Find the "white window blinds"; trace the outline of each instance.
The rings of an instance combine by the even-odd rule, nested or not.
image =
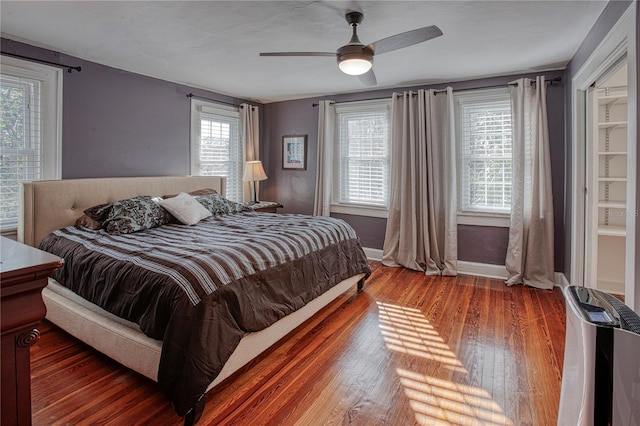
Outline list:
[[[338,202],[342,204],[353,204],[386,208],[388,204],[388,191],[390,159],[389,138],[389,119],[387,107],[383,105],[375,108],[368,107],[358,111],[356,106],[350,106],[348,111],[338,112],[338,138],[339,146],[337,150],[339,154],[338,167]]]
[[[509,96],[505,90],[484,92],[484,94],[462,95],[458,97],[459,157],[460,197],[459,204],[461,212],[499,213],[508,214],[510,210],[512,171],[512,151],[511,112]]]
[[[0,86],[1,109],[0,124],[2,130],[0,145],[0,176],[2,183],[0,190],[0,204],[2,227],[17,226],[19,207],[19,193],[20,183],[24,181],[39,180],[41,176],[41,151],[40,86],[39,81],[10,76],[2,75]]]
[[[222,108],[209,107],[204,105],[197,105],[195,110],[196,119],[194,132],[192,132],[192,174],[227,176],[226,198],[238,202],[242,202],[243,194],[243,184],[242,180],[243,166],[243,149],[240,134],[239,117],[237,111],[233,111]]]
[[[1,56],[2,67],[0,75],[0,201],[0,230],[11,230],[17,228],[20,205],[20,187],[22,182],[44,179],[60,179],[60,147],[61,133],[60,98],[62,81],[60,69],[11,58]]]

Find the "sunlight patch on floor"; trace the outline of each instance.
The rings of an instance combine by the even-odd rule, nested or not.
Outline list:
[[[408,398],[418,424],[423,425],[445,424],[502,426],[513,425],[512,421],[505,416],[503,410],[492,398],[489,392],[483,389],[417,372],[404,368],[397,368],[396,371],[404,388],[404,393]],[[379,311],[379,323],[380,331],[388,348],[394,351],[428,360],[429,370],[438,371],[446,367],[448,375],[459,374],[467,375],[468,371],[425,317],[420,310],[385,303],[377,302]]]
[[[450,349],[443,340],[418,310],[409,310],[389,304],[378,303],[379,309],[379,328],[388,348],[395,351],[436,361],[440,363],[454,371],[466,372],[459,360],[452,356]]]

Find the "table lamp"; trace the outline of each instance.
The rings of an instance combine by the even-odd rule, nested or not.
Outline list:
[[[251,187],[252,195],[251,204],[255,204],[258,202],[257,197],[256,185],[256,181],[260,181],[268,179],[263,168],[261,161],[257,160],[255,161],[247,161],[245,164],[245,168],[243,177],[243,181],[247,181],[251,182]]]

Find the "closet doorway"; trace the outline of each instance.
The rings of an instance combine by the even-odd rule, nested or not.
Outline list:
[[[587,142],[585,161],[586,177],[585,230],[585,285],[612,294],[625,296],[626,264],[634,259],[627,259],[627,239],[633,236],[627,236],[627,222],[636,219],[630,214],[633,210],[627,200],[635,200],[633,185],[628,179],[629,174],[634,175],[635,159],[629,158],[628,115],[628,77],[626,57],[623,57],[594,82],[587,92],[586,130]]]
[[[637,69],[635,30],[636,2],[632,2],[627,10],[572,79],[571,84],[572,107],[571,116],[572,141],[571,230],[571,250],[570,283],[576,285],[582,285],[622,296],[626,304],[636,312],[640,312],[640,287],[636,243],[640,221],[637,210],[636,184],[637,180],[637,90],[636,83]]]

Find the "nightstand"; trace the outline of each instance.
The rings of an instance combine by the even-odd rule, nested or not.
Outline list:
[[[282,204],[276,202],[266,201],[260,201],[254,204],[248,203],[244,205],[252,210],[257,212],[268,213],[277,213],[277,208],[283,208]]]
[[[1,424],[31,425],[31,417],[30,346],[39,340],[39,333],[37,327],[40,320],[44,318],[46,311],[40,292],[48,283],[48,277],[57,268],[63,265],[63,260],[51,254],[4,237],[0,237],[1,252],[0,257],[1,350],[1,401],[2,405]]]

